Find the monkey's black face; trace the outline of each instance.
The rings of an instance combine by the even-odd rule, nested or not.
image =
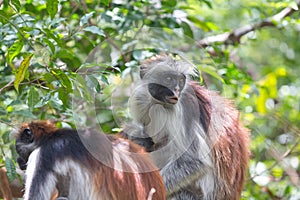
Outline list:
[[[156,82],[154,83],[149,83],[148,86],[149,93],[150,93],[152,97],[161,103],[166,104],[176,104],[178,101],[181,93],[185,85],[186,79],[186,78],[183,74],[179,74],[170,72],[162,72],[156,76]]]
[[[17,159],[20,169],[25,170],[27,165],[28,158],[32,151],[31,148],[26,147],[26,145],[33,143],[34,139],[33,135],[30,129],[26,128],[25,128],[16,140],[16,150],[19,156]]]

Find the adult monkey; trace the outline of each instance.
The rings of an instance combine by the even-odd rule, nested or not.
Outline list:
[[[16,149],[19,156],[17,160],[21,169],[26,169],[25,200],[48,200],[54,194],[58,193],[59,199],[80,200],[84,199],[95,200],[101,199],[106,200],[138,200],[142,199],[149,200],[165,200],[165,194],[164,186],[161,177],[144,149],[130,141],[112,136],[107,136],[88,129],[81,131],[63,128],[59,129],[55,125],[48,121],[34,121],[32,122],[23,124],[16,135]],[[145,168],[152,168],[154,170],[144,173],[139,170]],[[83,142],[84,142],[89,141],[89,151]],[[93,154],[90,148],[93,148],[98,155]]]
[[[140,70],[141,81],[130,98],[130,106],[133,119],[133,123],[127,125],[122,133],[124,137],[130,139],[146,148],[153,156],[157,166],[161,168],[160,172],[163,177],[169,199],[192,200],[196,199],[213,200],[235,200],[240,198],[245,177],[250,153],[248,148],[249,138],[248,130],[240,123],[239,113],[230,102],[217,94],[202,87],[189,79],[191,65],[184,61],[175,59],[168,55],[161,55],[151,58],[143,63]]]

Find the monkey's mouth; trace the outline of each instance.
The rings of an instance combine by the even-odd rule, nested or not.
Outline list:
[[[167,98],[168,103],[172,104],[176,104],[178,101],[178,97],[176,96],[171,96]]]

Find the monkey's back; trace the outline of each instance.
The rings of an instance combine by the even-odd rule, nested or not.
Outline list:
[[[217,168],[217,176],[218,180],[217,189],[219,194],[218,199],[240,199],[240,197],[247,172],[248,163],[250,158],[250,149],[249,151],[250,135],[249,130],[244,127],[239,118],[240,116],[238,110],[233,106],[232,102],[219,96],[216,92],[210,91],[196,83],[192,83],[191,85],[199,101],[200,108],[202,105],[202,117],[206,124],[208,124],[207,129],[208,137],[210,138],[212,149],[212,154],[214,162]]]
[[[143,149],[127,140],[111,136],[107,136],[103,134],[84,131],[79,131],[68,129],[58,129],[52,133],[48,135],[39,141],[40,151],[41,167],[47,171],[53,170],[58,176],[58,180],[68,180],[58,184],[59,189],[63,190],[63,193],[68,193],[70,199],[105,199],[109,200],[114,199],[118,200],[139,199],[147,199],[149,195],[153,195],[152,199],[160,200],[165,199],[165,195],[163,183],[159,173],[148,156]],[[142,173],[139,168],[152,168],[154,171]],[[136,156],[131,156],[131,153],[142,154],[140,157]],[[41,178],[47,175],[40,174]],[[69,191],[64,190],[68,187]]]

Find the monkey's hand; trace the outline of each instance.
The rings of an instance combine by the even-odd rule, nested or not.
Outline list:
[[[154,143],[152,139],[144,132],[144,128],[136,123],[129,123],[131,124],[127,124],[125,128],[120,133],[121,137],[128,139],[141,146],[144,147],[147,152],[150,152],[154,150]],[[129,133],[131,134],[128,134]]]
[[[135,143],[143,147],[144,147],[147,152],[152,152],[154,149],[154,144],[151,138],[150,137],[146,138],[140,138],[130,137],[129,139]]]
[[[17,160],[19,166],[21,170],[26,170],[27,166],[27,161],[22,158],[23,157],[18,157]]]

